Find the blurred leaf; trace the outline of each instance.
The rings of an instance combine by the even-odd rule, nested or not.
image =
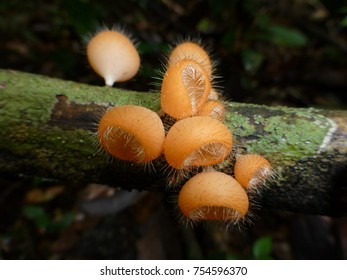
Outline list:
[[[46,212],[44,208],[39,206],[33,205],[27,205],[23,207],[22,212],[25,217],[33,221],[36,227],[42,229],[46,229],[50,231],[51,232],[56,232],[61,230],[64,229],[70,225],[74,218],[74,214],[71,212],[67,212],[60,216],[56,219],[53,220],[51,216]]]
[[[345,7],[342,7],[338,10],[342,13],[347,13],[347,6],[343,6]]]
[[[207,18],[203,18],[198,22],[197,26],[197,30],[202,33],[212,32],[214,28],[214,23],[210,20]]]
[[[267,28],[267,29],[270,35],[270,40],[275,44],[290,47],[301,47],[306,45],[308,40],[308,39],[303,33],[298,30],[281,26],[276,25],[272,25]]]
[[[258,70],[264,59],[264,58],[263,54],[254,50],[250,49],[246,49],[241,52],[241,56],[243,64],[243,66],[247,72],[254,73]]]
[[[234,35],[232,31],[228,31],[230,32],[225,33],[222,40],[224,46],[225,46],[230,52],[234,43]]]
[[[26,193],[26,201],[30,203],[38,203],[45,202],[49,201],[53,199],[64,191],[64,186],[52,186],[45,190],[43,190],[40,188],[34,188],[30,190]]]
[[[41,189],[37,188],[36,188],[29,190],[26,194],[26,202],[33,203],[41,202],[44,201],[44,193]]]
[[[342,20],[340,23],[341,26],[343,27],[347,27],[347,14]]]
[[[24,216],[34,222],[37,228],[46,228],[49,226],[50,222],[50,218],[42,207],[33,205],[28,205],[24,206],[22,211]]]
[[[37,219],[37,218],[42,216],[45,215],[45,212],[43,208],[39,206],[31,205],[26,205],[25,207],[24,205],[22,212],[25,217],[31,219]]]
[[[272,245],[272,238],[269,236],[265,236],[257,239],[254,243],[252,249],[253,256],[254,258],[259,260],[268,259],[272,259],[271,255]]]
[[[58,220],[51,225],[53,231],[54,230],[61,230],[66,228],[70,225],[74,218],[74,214],[71,212],[67,212]]]
[[[37,228],[45,229],[49,227],[50,223],[50,217],[48,215],[44,215],[39,217],[35,220],[35,224]]]

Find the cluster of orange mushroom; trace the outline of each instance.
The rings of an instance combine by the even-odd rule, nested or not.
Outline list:
[[[223,102],[219,100],[219,94],[213,87],[213,67],[210,57],[203,47],[195,42],[189,41],[178,44],[172,51],[168,58],[167,69],[163,77],[160,93],[161,110],[166,114],[162,119],[157,113],[143,107],[131,105],[119,106],[109,109],[100,120],[98,128],[98,136],[102,147],[110,154],[119,159],[139,163],[148,163],[163,156],[166,163],[173,169],[179,171],[199,170],[181,188],[178,195],[178,205],[184,216],[194,221],[203,220],[219,220],[236,222],[247,215],[249,207],[249,190],[258,188],[271,173],[271,165],[266,159],[259,155],[238,155],[234,167],[234,177],[228,174],[214,170],[214,165],[221,163],[230,155],[233,145],[233,136],[228,127],[222,123],[225,111]],[[117,79],[107,72],[122,73],[127,71],[114,70],[116,66],[107,66],[107,71],[101,70],[107,62],[106,58],[102,60],[103,66],[99,66],[97,59],[93,58],[92,54],[102,57],[106,48],[114,51],[114,47],[108,47],[114,41],[118,44],[119,38],[125,35],[115,30],[108,30],[97,34],[98,38],[114,35],[113,39],[108,39],[107,46],[97,46],[97,39],[92,39],[87,47],[88,60],[94,62],[90,64],[100,76],[104,77],[106,84],[112,85]],[[133,53],[134,48],[133,44],[128,56],[137,57]],[[170,120],[169,129],[165,130],[168,125],[161,120]],[[127,51],[123,49],[122,54],[126,57]]]

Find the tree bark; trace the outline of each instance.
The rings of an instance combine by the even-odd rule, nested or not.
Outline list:
[[[134,104],[143,106],[155,111],[160,109],[159,95],[155,93],[134,92],[115,88],[93,86],[36,75],[7,70],[0,70],[0,173],[4,175],[37,176],[56,179],[79,186],[88,183],[101,183],[121,188],[154,191],[167,191],[166,182],[166,174],[159,161],[154,162],[152,170],[137,165],[122,163],[107,156],[100,149],[95,135],[98,119],[107,108],[117,105]],[[260,204],[267,207],[305,213],[342,216],[347,214],[347,112],[280,107],[274,107],[226,102],[227,112],[225,122],[234,135],[234,150],[246,153],[258,153],[264,156],[272,163],[276,176],[271,180],[259,199]],[[228,173],[232,173],[232,166],[224,164],[215,167]]]

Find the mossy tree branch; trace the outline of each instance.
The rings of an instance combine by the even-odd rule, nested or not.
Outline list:
[[[13,71],[1,70],[0,75],[0,174],[47,177],[72,183],[78,186],[90,182],[102,183],[122,188],[155,191],[165,191],[165,179],[162,170],[148,172],[140,167],[128,164],[124,165],[107,159],[103,153],[98,152],[97,141],[93,135],[99,116],[110,106],[130,104],[140,105],[155,111],[159,111],[159,96],[154,93],[144,93],[121,90],[114,88],[98,87]],[[227,103],[228,111],[225,122],[233,133],[236,147],[250,153],[259,153],[268,158],[274,167],[277,177],[263,194],[261,203],[269,207],[315,214],[321,214],[338,216],[347,214],[347,112],[262,106],[249,104]]]

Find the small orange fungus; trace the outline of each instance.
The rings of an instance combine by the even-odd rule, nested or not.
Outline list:
[[[210,117],[202,116],[195,116],[197,117],[186,118],[175,123],[168,132],[164,145],[164,152],[167,162],[173,167],[177,169],[184,169],[196,166],[206,166],[218,163],[224,160],[230,153],[232,146],[232,135],[227,127],[222,123]]]
[[[235,164],[234,169],[235,179],[245,188],[253,188],[263,184],[266,178],[271,175],[271,165],[268,160],[261,156],[256,154],[245,154],[247,155],[242,155],[237,158]]]
[[[140,65],[140,57],[133,43],[126,35],[119,31],[106,29],[95,34],[90,40],[87,45],[87,56],[89,63],[95,72],[100,76],[104,78],[106,85],[111,86],[116,82],[121,82],[129,80],[138,72]]]
[[[156,113],[146,108],[132,105],[126,105],[112,108],[105,113],[99,122],[98,133],[101,145],[104,149],[112,155],[120,159],[139,163],[143,163],[151,161],[158,157],[162,153],[165,136],[164,127],[162,121]]]
[[[224,105],[221,102],[213,100],[208,100],[202,107],[198,112],[197,115],[202,116],[209,116],[219,121],[222,121],[224,117],[225,111]]]
[[[177,119],[180,119],[194,115],[201,107],[206,100],[210,92],[211,86],[210,82],[205,71],[200,64],[192,60],[181,60],[176,63],[171,65],[167,70],[162,81],[161,94],[161,109],[167,114]]]
[[[188,41],[179,44],[173,49],[169,57],[168,62],[169,66],[170,66],[181,60],[188,59],[193,60],[201,64],[207,73],[210,80],[212,79],[212,63],[210,58],[208,54],[205,49],[198,44],[193,42]]]
[[[247,194],[240,184],[232,177],[222,172],[204,172],[196,175],[186,182],[179,193],[178,200],[178,204],[180,209],[185,216],[193,220],[226,220],[237,221],[246,215],[249,207],[249,202]]]
[[[208,97],[208,100],[218,100],[220,98],[220,94],[215,88],[211,88],[211,90]]]

